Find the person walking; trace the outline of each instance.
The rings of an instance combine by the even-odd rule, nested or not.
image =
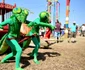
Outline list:
[[[70,29],[70,34],[68,42],[72,41],[74,44],[76,41],[76,36],[77,32],[76,34],[77,30],[77,26],[75,22],[73,22],[73,24]],[[72,39],[72,40],[71,41],[71,39]]]
[[[83,38],[85,35],[85,25],[84,23],[81,27],[82,33]]]
[[[60,39],[58,38],[60,38],[61,30],[61,22],[60,24],[58,20],[57,19],[55,31],[55,35],[57,38],[57,43],[58,43]]]

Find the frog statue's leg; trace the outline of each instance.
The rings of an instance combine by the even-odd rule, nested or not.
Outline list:
[[[16,55],[15,62],[16,60],[16,65],[15,63],[16,67],[16,70],[22,70],[24,69],[19,69],[20,67],[20,63],[19,65],[20,61],[20,57],[22,52],[22,50],[20,46],[16,40],[10,37],[11,38],[6,38],[6,41],[8,45],[9,45],[12,50],[13,51],[6,56],[4,56],[6,57],[1,60],[1,63],[6,63],[4,62],[8,61],[8,59]],[[16,52],[17,50],[17,54]]]
[[[27,47],[28,48],[29,45],[31,41],[31,38],[29,38],[23,42],[23,46],[22,48],[24,51]]]
[[[41,64],[40,63],[37,58],[39,47],[40,49],[40,40],[39,36],[34,36],[33,35],[32,40],[35,45],[35,48],[34,49],[30,55],[31,56],[35,57],[34,58],[34,62],[37,64]]]
[[[0,54],[2,54],[6,52],[8,48],[9,48],[7,43],[6,42],[6,38],[7,34],[5,34],[0,41]]]

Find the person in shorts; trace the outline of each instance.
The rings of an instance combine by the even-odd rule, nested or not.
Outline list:
[[[70,41],[74,43],[75,41],[76,43],[76,36],[77,26],[75,22],[74,22],[69,31],[71,31],[68,33],[70,33],[68,42],[70,42]]]
[[[55,35],[57,38],[57,44],[60,40],[61,30],[61,23],[57,20],[56,24],[55,27],[56,25],[55,31]]]

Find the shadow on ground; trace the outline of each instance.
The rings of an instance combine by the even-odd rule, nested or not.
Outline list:
[[[38,56],[38,60],[40,60],[44,61],[46,58],[47,57],[54,57],[62,55],[61,54],[57,52],[48,52],[40,53],[39,51]],[[30,60],[34,58],[32,57],[27,58]],[[28,54],[26,55],[28,55],[32,54],[30,53]],[[47,55],[47,56],[46,57],[46,55]]]

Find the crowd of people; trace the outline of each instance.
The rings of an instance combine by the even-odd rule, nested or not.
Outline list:
[[[83,24],[80,26],[77,25],[75,21],[74,23],[73,21],[72,26],[71,25],[68,29],[68,38],[67,36],[68,40],[68,43],[72,42],[73,43],[77,42],[76,39],[77,34],[79,36],[83,36],[84,38],[85,34],[85,24]],[[56,39],[56,41],[57,43],[62,42],[62,38],[65,34],[65,27],[61,25],[63,24],[61,22],[60,23],[58,19],[55,24],[55,28],[52,34],[52,31],[49,35],[50,37],[51,33]],[[43,28],[42,31],[40,30],[41,35],[44,39],[46,35],[46,28]],[[51,37],[47,38],[50,39],[50,38]],[[48,42],[48,44],[49,44],[49,43]]]

